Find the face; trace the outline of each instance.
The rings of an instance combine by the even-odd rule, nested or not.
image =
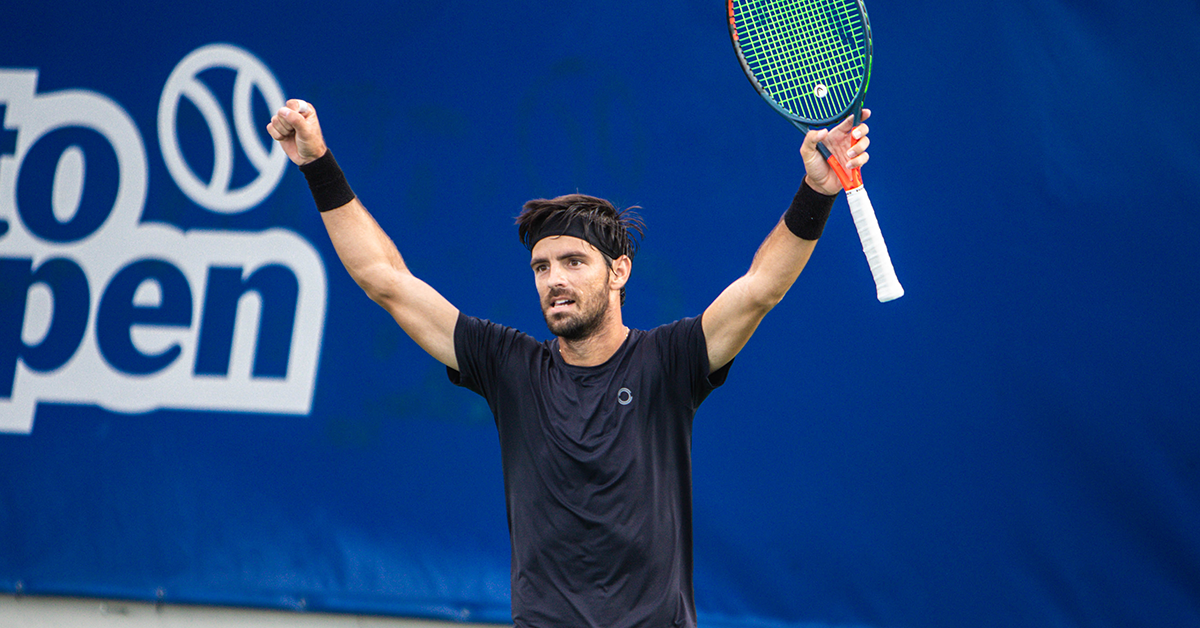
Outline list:
[[[588,337],[601,327],[608,312],[610,295],[609,282],[610,272],[603,257],[595,247],[581,239],[570,236],[552,236],[541,240],[533,247],[531,264],[545,319],[550,330],[555,335],[568,340],[576,340]]]

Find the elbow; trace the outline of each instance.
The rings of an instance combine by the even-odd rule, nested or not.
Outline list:
[[[402,294],[403,274],[400,270],[388,265],[376,265],[369,268],[362,269],[358,272],[352,272],[351,276],[369,298],[376,303],[385,307],[396,300]]]
[[[394,292],[382,289],[374,285],[360,282],[359,285],[367,296],[375,303],[385,307],[388,302],[394,299]]]
[[[790,287],[790,282],[776,281],[751,281],[748,286],[746,300],[753,308],[759,311],[764,315],[781,302],[786,295]]]
[[[744,293],[742,301],[748,313],[752,316],[760,320],[776,306],[781,302],[787,291],[786,290],[764,289],[759,289],[751,288]]]
[[[731,285],[723,295],[727,295],[731,302],[739,304],[738,308],[747,314],[760,319],[780,302],[786,294],[789,286],[773,281],[766,280],[762,274],[756,272],[750,272]]]
[[[745,277],[745,294],[747,301],[762,309],[764,313],[772,309],[782,301],[800,274],[800,269],[791,265],[777,268],[771,267],[752,267]]]
[[[759,310],[764,315],[781,302],[788,291],[786,289],[781,291],[768,291],[756,297],[752,302],[755,308]]]

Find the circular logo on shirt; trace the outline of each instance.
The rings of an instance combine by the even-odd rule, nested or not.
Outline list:
[[[630,389],[626,388],[621,388],[618,392],[617,399],[618,403],[622,405],[627,405],[633,401],[633,395]]]

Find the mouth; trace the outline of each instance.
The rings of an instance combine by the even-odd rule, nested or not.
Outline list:
[[[550,300],[547,313],[554,313],[564,311],[571,305],[576,304],[574,300],[566,298],[557,298]]]

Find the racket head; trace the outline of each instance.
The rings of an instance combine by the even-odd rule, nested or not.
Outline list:
[[[727,0],[730,36],[741,66],[754,88],[774,109],[802,129],[829,126],[853,114],[857,124],[870,79],[872,48],[869,20],[862,0]]]

